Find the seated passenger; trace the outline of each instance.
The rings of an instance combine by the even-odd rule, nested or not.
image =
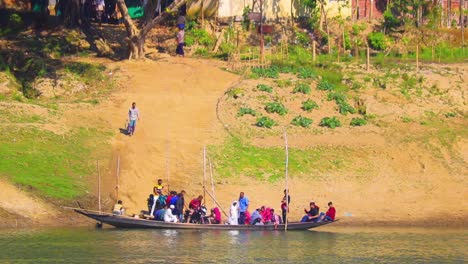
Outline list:
[[[310,207],[309,211],[306,209],[304,209],[304,210],[306,214],[302,219],[301,222],[308,222],[317,221],[317,220],[319,216],[319,207],[315,205],[315,202],[310,202]]]
[[[115,215],[123,215],[125,212],[125,210],[122,204],[122,201],[120,200],[118,200],[117,204],[114,205],[112,212]]]
[[[271,221],[272,223],[276,225],[281,224],[282,224],[282,220],[281,217],[277,214],[275,214],[275,212],[273,208],[271,210],[270,208],[271,216],[272,214]]]
[[[267,224],[271,222],[272,218],[271,211],[270,211],[271,209],[267,207],[266,209],[265,206],[262,206],[261,209],[261,214],[263,223]]]
[[[252,212],[250,224],[253,225],[263,225],[262,218],[261,214],[260,209],[256,209],[253,213]]]
[[[211,214],[209,220],[211,224],[220,224],[221,222],[221,215],[220,211],[218,207],[216,207],[211,210]]]
[[[154,212],[154,219],[158,221],[164,221],[164,216],[166,211],[166,207],[164,207],[159,209]]]
[[[164,216],[164,222],[178,223],[178,218],[177,216],[172,214],[172,210],[176,207],[174,205],[170,205],[170,207],[165,211]]]
[[[335,220],[336,210],[333,205],[332,202],[329,202],[328,204],[329,208],[326,213],[325,217],[323,221],[333,221]]]

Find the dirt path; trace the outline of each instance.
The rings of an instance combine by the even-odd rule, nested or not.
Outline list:
[[[142,117],[137,126],[135,136],[129,137],[120,132],[113,143],[115,150],[115,158],[120,154],[121,160],[120,187],[119,199],[123,200],[129,212],[138,212],[146,206],[146,199],[157,179],[161,178],[167,181],[167,168],[169,168],[170,182],[170,187],[179,190],[183,188],[194,190],[201,189],[200,181],[193,181],[202,175],[202,149],[204,144],[209,144],[225,135],[221,126],[216,120],[216,102],[226,89],[236,83],[239,77],[228,73],[209,65],[209,61],[204,61],[187,59],[181,60],[170,58],[164,61],[154,62],[132,62],[122,63],[122,69],[130,78],[127,87],[123,93],[118,95],[114,103],[100,110],[102,115],[109,120],[116,132],[124,128],[127,112],[132,102],[136,102]],[[112,185],[116,183],[112,178],[107,185]]]

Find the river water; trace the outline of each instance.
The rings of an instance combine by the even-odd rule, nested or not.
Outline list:
[[[467,260],[468,245],[468,231],[464,229],[455,230],[425,229],[361,229],[330,226],[312,231],[295,231],[281,232],[254,231],[248,232],[228,231],[125,230],[110,228],[99,229],[89,228],[59,228],[15,230],[0,230],[0,263],[258,263],[463,263]]]

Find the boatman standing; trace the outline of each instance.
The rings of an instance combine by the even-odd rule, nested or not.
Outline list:
[[[244,225],[245,223],[246,212],[248,211],[249,201],[249,200],[244,194],[244,192],[241,192],[239,198],[239,225]]]

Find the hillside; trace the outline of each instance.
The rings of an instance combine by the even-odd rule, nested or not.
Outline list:
[[[116,160],[120,156],[120,176],[119,195],[130,213],[136,213],[146,205],[146,198],[157,178],[169,179],[169,189],[186,190],[190,198],[202,193],[202,149],[205,144],[212,162],[216,197],[225,208],[244,190],[254,206],[268,205],[278,209],[284,187],[283,174],[284,169],[283,130],[287,128],[290,147],[290,187],[292,198],[292,218],[300,217],[302,208],[312,199],[323,207],[331,199],[335,204],[343,224],[430,225],[465,225],[466,191],[467,187],[466,70],[466,65],[427,65],[419,75],[407,70],[390,69],[389,73],[376,69],[370,75],[352,65],[331,69],[316,68],[314,73],[279,73],[277,78],[262,77],[257,74],[235,75],[222,70],[210,60],[180,59],[161,57],[156,61],[130,62],[114,62],[99,60],[113,76],[118,88],[96,96],[89,90],[85,98],[59,101],[52,105],[46,99],[40,104],[23,101],[3,99],[1,111],[10,111],[4,123],[14,127],[13,131],[33,127],[36,134],[23,133],[24,153],[42,147],[31,141],[40,131],[53,153],[67,156],[69,161],[81,161],[63,168],[72,172],[70,181],[59,182],[49,191],[50,179],[67,179],[62,177],[44,178],[49,184],[31,182],[30,170],[18,173],[10,169],[9,179],[38,199],[44,199],[56,205],[73,205],[78,198],[86,207],[97,208],[95,159],[101,160],[105,209],[109,208],[116,197]],[[134,100],[143,114],[134,137],[123,135],[127,109]],[[346,100],[356,112],[342,115],[332,93],[346,94]],[[266,113],[266,102],[281,102],[287,110],[287,114]],[[255,126],[259,115],[271,117],[278,125],[270,129]],[[336,116],[342,126],[334,129],[319,126],[321,118]],[[292,119],[299,115],[313,119],[310,128],[304,128],[290,124]],[[0,204],[4,217],[11,218],[22,214],[21,209]],[[307,83],[311,93],[292,93],[297,83]],[[319,106],[308,112],[300,108],[308,98]],[[238,115],[241,107],[253,109],[258,116]],[[365,120],[367,124],[355,127],[348,125],[353,117]],[[326,79],[333,88],[321,91],[316,88]],[[259,91],[258,84],[271,86],[271,92]],[[342,78],[333,78],[333,71],[341,72]],[[407,92],[403,83],[413,80]],[[405,73],[409,76],[406,81],[399,76]],[[31,168],[37,168],[38,163],[31,162]],[[89,57],[78,61],[95,61]],[[78,186],[68,190],[62,186]],[[63,136],[72,140],[59,141]],[[380,87],[384,79],[387,87]],[[62,147],[56,149],[50,142]],[[209,199],[207,203],[210,208],[213,204]]]

